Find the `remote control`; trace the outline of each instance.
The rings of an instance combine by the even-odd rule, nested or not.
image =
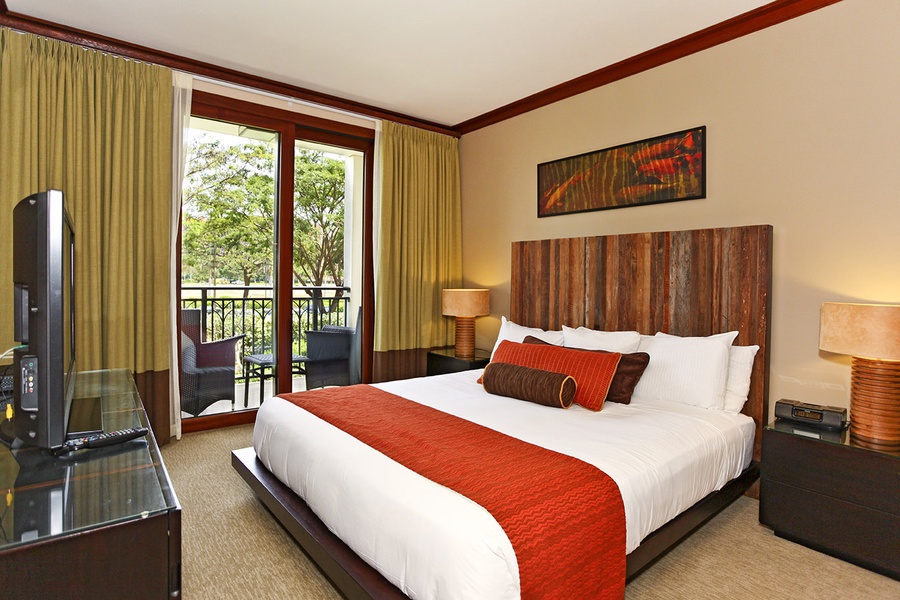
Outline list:
[[[66,441],[63,447],[65,450],[72,451],[87,448],[98,448],[128,441],[148,434],[149,430],[144,427],[138,427],[97,434],[81,438],[78,438]]]

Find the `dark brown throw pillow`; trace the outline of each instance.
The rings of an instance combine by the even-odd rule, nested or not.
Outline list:
[[[557,408],[568,408],[574,401],[577,386],[574,378],[565,374],[542,370],[506,363],[492,362],[485,367],[483,378],[484,390],[490,393],[519,399]]]
[[[649,362],[650,358],[649,353],[637,352],[633,353],[622,353],[616,372],[609,389],[606,400],[623,404],[629,404],[634,390]],[[534,336],[527,336],[522,343],[537,344],[545,344],[549,343]],[[607,352],[603,350],[590,350],[597,352]]]

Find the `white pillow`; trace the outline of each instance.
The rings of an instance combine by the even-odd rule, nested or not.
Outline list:
[[[522,326],[508,320],[503,315],[501,318],[501,326],[497,340],[492,350],[492,357],[501,341],[506,340],[521,343],[527,336],[531,335],[554,345],[562,346],[564,341],[562,330],[546,331],[541,329]]]
[[[598,349],[612,352],[629,353],[636,352],[639,345],[641,336],[637,331],[598,331],[583,327],[575,329],[563,325],[564,345],[571,348],[592,349]]]
[[[656,337],[678,337],[682,339],[715,339],[725,341],[729,346],[732,345],[739,333],[738,331],[729,331],[731,332],[722,333],[704,337],[691,337],[677,336],[661,332],[656,333]]]
[[[676,402],[711,409],[723,409],[730,354],[730,344],[724,337],[698,338],[686,338],[667,336],[641,336],[638,351],[648,353],[651,357],[649,363],[634,391],[632,403],[663,401]]]
[[[724,411],[739,414],[748,398],[752,372],[755,356],[759,349],[758,345],[750,346],[732,346],[730,350],[729,369],[724,404]]]
[[[755,356],[759,349],[759,345],[745,346],[735,346],[730,347],[729,365],[723,410],[735,414],[740,413],[748,397],[753,364]],[[713,335],[708,338],[726,340],[730,345],[738,335],[737,331]],[[658,331],[656,335],[662,337],[676,337]]]

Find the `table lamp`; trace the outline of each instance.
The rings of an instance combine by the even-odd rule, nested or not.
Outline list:
[[[456,318],[455,340],[455,353],[458,358],[473,358],[475,354],[475,317],[484,316],[490,314],[490,297],[488,289],[443,289],[442,294],[442,314],[446,316],[452,316]]]
[[[900,305],[825,302],[822,306],[820,317],[820,333],[819,348],[826,351],[852,356],[850,398],[850,433],[853,440],[861,446],[888,451],[900,451]]]

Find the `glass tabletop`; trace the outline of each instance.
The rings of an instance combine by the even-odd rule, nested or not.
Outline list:
[[[900,453],[891,452],[873,449],[855,440],[847,427],[837,430],[825,429],[806,424],[779,418],[767,425],[765,428],[797,436],[819,440],[834,444],[857,448],[864,450],[873,451],[900,458]]]
[[[177,500],[161,461],[158,447],[151,435],[103,448],[81,450],[55,457],[46,450],[25,446],[15,441],[10,446],[0,445],[0,532],[0,549],[146,516],[177,507]],[[149,425],[130,371],[122,369],[84,372],[77,373],[74,399],[100,397],[104,432]]]
[[[435,354],[453,358],[457,358],[455,347],[436,348],[432,349],[428,352]],[[489,351],[476,348],[474,356],[471,357],[461,358],[461,360],[471,361],[480,360],[485,360],[490,359],[491,355]]]

